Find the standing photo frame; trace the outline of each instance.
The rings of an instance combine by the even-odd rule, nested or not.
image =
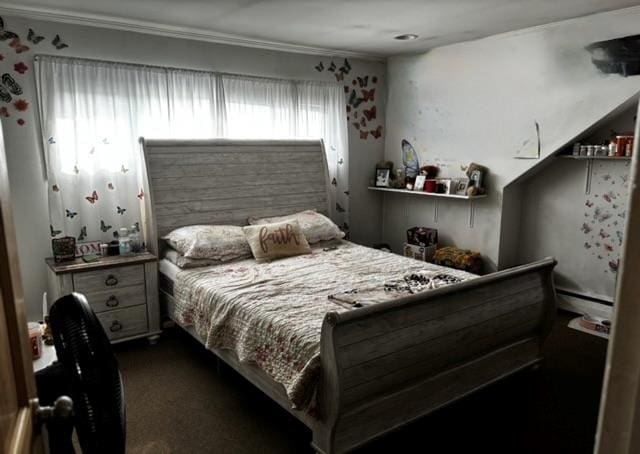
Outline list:
[[[375,177],[375,187],[390,187],[390,175],[391,169],[385,168],[377,167]]]

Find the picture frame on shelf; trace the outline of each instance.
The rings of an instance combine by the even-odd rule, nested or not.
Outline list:
[[[440,179],[438,182],[439,188],[438,192],[444,194],[449,194],[451,193],[452,181],[451,179]]]
[[[465,195],[467,194],[467,190],[470,181],[469,178],[461,178],[456,180],[454,186],[453,184],[453,189],[452,193],[456,195]]]
[[[390,187],[390,175],[391,169],[385,168],[377,167],[375,177],[375,187]]]
[[[415,191],[423,191],[426,179],[426,176],[422,175],[418,175],[416,178],[413,189]]]

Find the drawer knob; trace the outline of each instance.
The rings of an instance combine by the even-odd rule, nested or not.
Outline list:
[[[114,320],[109,328],[111,332],[115,332],[120,331],[123,327],[121,323],[120,325],[120,322],[116,320]]]
[[[105,285],[109,286],[113,286],[117,285],[118,281],[118,280],[114,275],[110,274],[107,277],[106,281],[105,279]]]
[[[115,295],[111,295],[108,299],[105,304],[109,307],[117,307],[119,304],[119,302],[116,296]]]

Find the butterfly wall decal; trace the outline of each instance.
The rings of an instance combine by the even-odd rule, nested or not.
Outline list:
[[[141,187],[139,194],[137,196],[141,201],[144,198],[145,194],[142,188]]]
[[[37,44],[41,42],[41,41],[45,39],[45,37],[40,35],[37,35],[32,28],[29,28],[28,31],[27,39],[28,41],[34,43],[32,44]]]
[[[113,227],[110,225],[106,225],[104,221],[104,220],[101,219],[100,224],[100,228],[103,233],[105,233]]]
[[[139,222],[135,222],[134,227],[135,227],[135,231],[138,232],[140,231],[140,226]]]
[[[50,144],[55,144],[56,142],[53,136],[47,139],[47,142]]]
[[[4,107],[0,107],[0,116],[7,118],[10,117],[10,114],[7,108],[3,106]]]
[[[77,165],[74,165],[74,166],[73,170],[76,175],[80,173],[80,171]]]
[[[419,161],[418,155],[412,145],[404,138],[401,143],[402,153],[402,158],[403,164],[405,168],[405,175],[410,178],[415,178],[419,173],[420,166]]]
[[[14,64],[14,71],[16,71],[18,73],[23,75],[28,71],[29,67],[23,62],[19,62]]]
[[[336,203],[336,211],[339,213],[343,213],[347,211],[338,203]]]
[[[6,41],[10,39],[14,39],[19,37],[18,36],[17,34],[11,31],[5,29],[4,19],[0,18],[0,41]]]
[[[344,74],[349,74],[352,68],[350,64],[346,58],[345,57],[343,64],[339,69],[340,72]]]
[[[5,73],[1,76],[0,80],[2,84],[0,92],[4,93],[1,99],[5,102],[10,102],[12,98],[10,94],[17,95],[23,94],[23,90],[22,88],[9,73]],[[7,96],[8,100],[4,98]]]
[[[57,184],[53,184],[55,185],[52,185],[52,191],[55,192],[59,192],[60,190],[58,185]]]
[[[79,241],[83,241],[87,236],[87,228],[86,226],[82,226],[80,232],[79,236],[78,234],[78,239]]]
[[[324,70],[324,64],[321,62],[320,62],[314,67],[316,71],[321,72]]]
[[[58,235],[63,232],[60,230],[55,230],[52,224],[50,224],[50,233],[51,237],[54,237]]]
[[[331,184],[335,186],[337,186],[337,179],[334,177],[332,180]]]
[[[358,76],[356,77],[359,87],[362,88],[366,87],[368,86],[369,76],[360,77]]]
[[[124,174],[126,174],[130,169],[124,167],[126,166],[122,165],[121,168],[121,172]]]
[[[110,190],[114,190],[115,189],[113,183],[112,184],[111,182],[107,184],[107,188]]]
[[[327,69],[327,71],[335,72],[333,71],[335,71],[337,67],[335,63],[336,62],[331,61],[330,65]]]
[[[126,210],[126,208],[122,208],[119,206],[117,206],[117,213],[120,215],[124,215],[124,214]]]
[[[66,217],[73,219],[79,213],[71,211],[67,209],[65,209],[66,213]]]
[[[85,197],[85,198],[89,203],[94,204],[99,199],[98,194],[96,190],[94,190],[90,196]]]
[[[344,73],[340,72],[339,72],[334,73],[334,74],[336,81],[343,81],[344,79]]]
[[[363,116],[360,120],[360,125],[363,127],[365,127],[367,123],[365,118]]]
[[[369,131],[362,131],[361,129],[360,134],[360,139],[367,139],[369,134]]]
[[[60,37],[57,33],[51,43],[57,50],[60,50],[69,47],[66,43],[62,42]]]
[[[375,104],[372,108],[367,110],[366,108],[363,112],[363,113],[367,120],[370,121],[374,119],[376,119],[377,114],[377,110]]]
[[[370,101],[372,101],[373,103],[374,99],[375,89],[365,90],[364,89],[360,92],[362,92],[362,97],[365,102]]]
[[[352,122],[353,126],[357,129],[359,130],[360,128],[360,123],[358,122]]]
[[[21,54],[22,53],[30,50],[30,48],[22,43],[19,37],[15,37],[10,41],[9,46],[13,48],[17,54]]]
[[[375,130],[371,130],[370,132],[373,137],[377,139],[381,137],[382,133],[382,125],[379,125]]]

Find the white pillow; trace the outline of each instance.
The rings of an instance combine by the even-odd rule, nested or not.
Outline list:
[[[346,235],[327,217],[313,210],[307,210],[289,215],[266,218],[249,218],[248,221],[250,225],[256,225],[286,222],[297,221],[303,233],[309,244],[313,244],[322,241],[341,239]]]
[[[223,261],[227,261],[251,256],[251,250],[241,227],[228,225],[195,225],[178,228],[162,238],[172,247],[186,258],[197,259],[211,259]]]
[[[224,262],[223,261],[214,259],[193,259],[185,257],[177,251],[173,249],[167,249],[163,257],[180,268],[184,269],[188,269],[200,267],[218,265]]]

